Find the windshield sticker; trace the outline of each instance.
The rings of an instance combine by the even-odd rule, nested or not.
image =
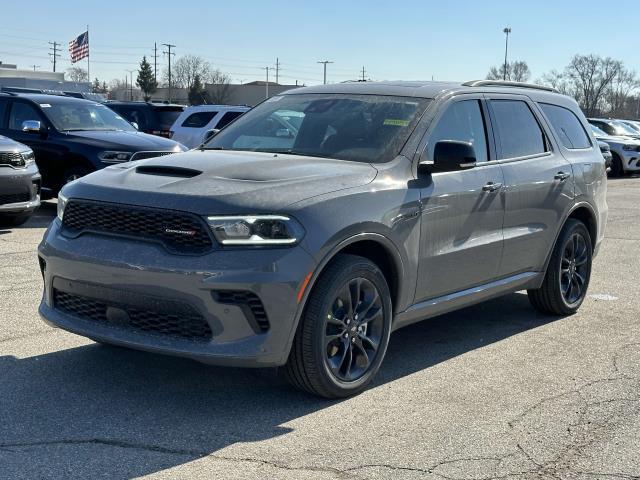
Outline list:
[[[385,119],[382,125],[399,126],[405,127],[409,125],[409,121],[408,120],[394,119]]]
[[[49,104],[40,104],[40,107],[45,108],[49,108],[52,106]]]

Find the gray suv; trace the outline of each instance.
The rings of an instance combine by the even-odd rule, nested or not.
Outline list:
[[[16,226],[25,222],[29,217],[40,205],[41,177],[36,165],[33,151],[27,146],[0,135],[0,226]]]
[[[592,260],[602,239],[607,214],[605,164],[594,136],[575,101],[545,88],[521,84],[478,81],[463,83],[350,83],[296,89],[268,99],[224,129],[198,150],[153,159],[115,165],[66,185],[59,196],[58,213],[38,249],[45,284],[40,313],[48,323],[101,342],[195,359],[210,364],[258,367],[282,365],[292,383],[309,392],[333,399],[362,391],[380,368],[392,331],[415,322],[525,288],[535,309],[551,315],[569,315],[579,309],[588,288]],[[274,118],[286,114],[300,120],[296,129],[283,128]]]

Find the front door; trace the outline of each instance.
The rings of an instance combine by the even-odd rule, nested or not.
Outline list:
[[[435,173],[423,179],[424,185],[421,189],[422,212],[421,223],[420,258],[415,302],[419,302],[487,283],[496,278],[503,248],[502,232],[504,208],[502,192],[504,181],[501,167],[494,157],[494,150],[484,102],[479,98],[465,96],[465,100],[453,100],[444,108],[427,135],[428,140],[422,155],[421,160],[432,160],[435,144],[441,140],[456,140],[473,143],[477,161],[476,167],[467,170]]]

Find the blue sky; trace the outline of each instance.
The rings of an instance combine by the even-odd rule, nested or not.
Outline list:
[[[67,42],[90,26],[91,76],[106,80],[125,77],[127,69],[135,69],[142,55],[152,56],[154,42],[176,44],[176,55],[193,54],[202,56],[238,81],[264,80],[264,66],[275,66],[276,56],[281,62],[281,83],[321,83],[323,67],[315,61],[328,59],[336,62],[328,67],[328,81],[340,81],[356,78],[363,66],[371,79],[419,79],[464,80],[484,77],[490,66],[502,62],[504,51],[503,26],[510,25],[509,58],[527,60],[535,79],[551,69],[563,69],[574,53],[594,53],[623,60],[631,69],[640,70],[640,1],[619,0],[614,5],[590,0],[519,2],[515,0],[486,2],[462,0],[443,2],[408,0],[400,2],[330,0],[309,2],[282,0],[264,1],[152,2],[113,0],[99,3],[74,1],[53,2],[36,0],[25,2],[4,0],[0,12],[0,61],[19,64],[22,69],[37,64],[43,70],[52,69],[47,54],[49,40],[63,43],[62,69],[69,68]],[[166,56],[159,61],[166,64]]]

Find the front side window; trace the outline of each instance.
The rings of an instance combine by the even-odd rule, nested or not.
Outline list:
[[[42,107],[45,114],[57,129],[61,131],[84,131],[98,130],[107,131],[111,130],[132,131],[136,131],[133,126],[118,114],[106,106],[97,103],[80,100],[77,102],[52,103]]]
[[[422,98],[376,95],[336,94],[290,94],[273,97],[241,116],[209,141],[205,148],[283,153],[374,163],[388,162],[397,156],[430,101]]]
[[[569,149],[587,149],[592,147],[591,142],[581,123],[575,114],[571,110],[555,105],[542,103],[539,105],[549,120],[564,146]]]
[[[142,109],[132,108],[125,107],[118,110],[117,114],[118,113],[128,121],[131,123],[136,123],[139,129],[144,131],[148,129],[148,124],[145,113]]]
[[[477,100],[466,100],[455,103],[448,108],[438,122],[429,139],[428,150],[428,158],[433,160],[433,154],[437,141],[450,140],[467,142],[473,145],[476,155],[476,162],[486,162],[488,158],[487,139],[485,125],[479,101]]]
[[[23,122],[31,120],[41,121],[41,116],[37,110],[30,104],[17,101],[13,103],[9,119],[9,129],[21,131]]]
[[[518,100],[492,100],[491,103],[500,140],[501,152],[501,158],[505,159],[536,155],[548,151],[544,134],[534,115],[526,102]]]

